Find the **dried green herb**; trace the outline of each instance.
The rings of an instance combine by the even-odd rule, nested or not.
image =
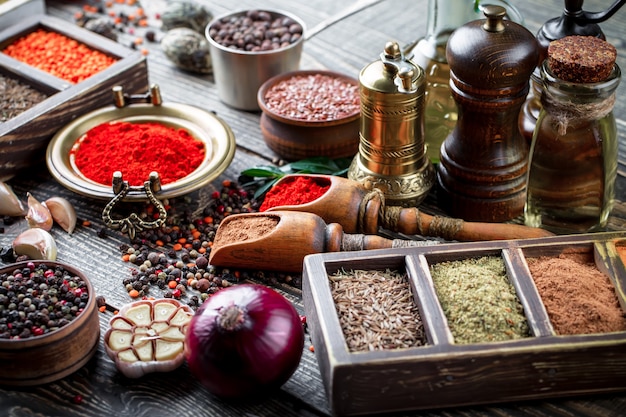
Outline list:
[[[430,271],[438,298],[448,322],[450,330],[456,344],[466,344],[517,339],[530,336],[530,330],[521,303],[508,279],[504,262],[501,257],[493,256],[438,263],[430,266]]]

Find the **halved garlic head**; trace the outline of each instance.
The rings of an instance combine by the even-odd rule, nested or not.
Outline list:
[[[4,182],[0,181],[0,215],[5,216],[17,217],[18,216],[25,216],[27,211],[23,204],[15,194],[10,186]]]
[[[55,260],[57,255],[57,246],[55,241],[51,234],[45,230],[40,228],[32,228],[24,231],[15,238],[12,244],[12,247],[16,255],[25,255],[34,260],[42,259],[45,260]]]
[[[31,228],[40,228],[47,231],[51,230],[53,223],[53,219],[49,209],[29,193],[27,195],[28,208],[26,216],[28,223]]]
[[[160,300],[143,300],[127,304],[110,321],[110,327],[105,334],[104,338],[106,351],[109,357],[114,360],[118,369],[127,377],[136,378],[151,372],[164,372],[174,370],[184,362],[184,349],[185,333],[193,315],[191,308],[173,299],[164,299]]]
[[[48,209],[53,219],[62,229],[71,234],[74,230],[77,222],[77,218],[75,210],[72,204],[66,199],[62,197],[52,197],[42,202]]]

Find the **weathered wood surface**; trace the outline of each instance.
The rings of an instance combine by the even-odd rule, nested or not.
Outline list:
[[[300,367],[280,391],[259,404],[229,403],[211,396],[195,380],[185,366],[170,374],[154,374],[132,381],[119,374],[101,347],[89,364],[73,375],[55,383],[28,389],[0,389],[0,415],[13,416],[166,416],[175,415],[224,416],[327,416],[329,410],[315,355],[305,348]],[[426,30],[426,0],[383,1],[328,28],[306,42],[301,68],[326,68],[356,76],[362,67],[377,58],[387,40],[398,40],[402,45],[422,36]],[[59,258],[85,271],[93,281],[97,293],[104,296],[111,305],[121,305],[130,301],[120,281],[130,272],[119,256],[119,245],[127,241],[126,237],[114,235],[103,240],[95,235],[102,226],[100,215],[105,202],[76,195],[57,184],[43,165],[19,175],[9,182],[21,196],[30,191],[41,199],[54,195],[66,196],[75,205],[79,218],[91,220],[92,228],[81,227],[71,236],[58,234]],[[238,148],[234,161],[220,179],[236,179],[242,170],[258,163],[268,163],[275,157],[262,140],[258,113],[236,111],[219,102],[212,77],[182,72],[171,65],[157,44],[147,43],[149,80],[160,85],[164,101],[189,103],[214,111],[228,123],[235,133]],[[613,416],[626,415],[626,394],[620,394],[483,406],[401,414],[419,416]],[[200,1],[216,14],[237,8],[277,8],[296,13],[311,28],[347,4],[329,0],[304,1],[270,0],[263,1],[241,0],[235,3]],[[563,5],[560,1],[527,0],[515,3],[525,16],[527,26],[534,34],[546,19],[560,15]],[[618,49],[620,66],[626,69],[626,10],[621,10],[602,26],[608,38]],[[618,90],[616,110],[620,132],[621,161],[626,157],[626,87],[623,83]],[[74,13],[82,8],[83,1],[48,1],[48,13],[72,22]],[[609,230],[626,229],[626,206],[618,202],[613,214]],[[9,226],[0,237],[0,246],[7,246],[24,224]],[[610,2],[595,0],[586,2],[585,9],[595,11],[608,7]],[[619,176],[618,197],[622,202],[626,199],[625,177]],[[286,293],[303,312],[299,291]],[[101,328],[105,329],[110,317],[109,313],[100,315]],[[427,209],[435,213],[439,211],[429,199]],[[81,405],[72,402],[76,395],[84,397]],[[135,36],[127,35],[121,40],[130,43]],[[625,164],[620,163],[622,174],[626,171]]]

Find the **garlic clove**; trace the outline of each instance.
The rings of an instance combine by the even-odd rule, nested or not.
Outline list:
[[[139,345],[136,344],[134,345],[135,349],[140,361],[146,362],[154,360],[153,359],[153,347],[152,343],[146,343],[142,345],[137,346]]]
[[[156,349],[155,356],[156,360],[161,361],[171,360],[175,358],[184,352],[184,345],[182,341],[178,342],[172,342],[161,340],[157,340],[156,345]]]
[[[26,216],[26,220],[31,228],[40,228],[46,231],[50,231],[52,227],[53,223],[53,219],[49,209],[29,193],[27,193],[28,201],[28,208]]]
[[[128,349],[123,351],[119,352],[118,357],[121,361],[126,362],[133,363],[138,361],[139,360],[135,354],[134,353],[132,349]]]
[[[130,308],[126,314],[126,318],[133,322],[137,326],[147,326],[151,323],[152,319],[151,314],[151,306],[147,304],[143,304]]]
[[[111,333],[109,340],[109,346],[113,349],[117,350],[121,350],[132,347],[132,340],[133,336],[131,332],[116,330]]]
[[[171,303],[165,302],[160,303],[156,303],[154,306],[154,317],[155,321],[160,320],[165,320],[169,319],[172,314],[179,309],[178,307]]]
[[[170,319],[170,324],[175,326],[179,326],[182,327],[186,325],[190,322],[192,317],[188,313],[181,309],[180,308],[171,320]]]
[[[17,255],[27,255],[29,258],[34,259],[55,260],[57,255],[57,246],[55,241],[51,234],[45,230],[40,228],[30,228],[18,235],[14,240],[12,244],[12,248]]]
[[[184,335],[180,330],[180,329],[175,327],[171,327],[159,333],[160,337],[169,341],[183,341],[185,336]]]
[[[15,194],[10,186],[1,181],[0,182],[0,215],[5,216],[17,217],[18,216],[26,216],[27,211],[23,204]]]
[[[69,234],[73,232],[76,226],[77,218],[75,210],[72,204],[66,199],[62,197],[52,197],[46,200],[42,203],[47,207],[54,221]]]
[[[131,330],[133,326],[128,322],[125,318],[116,316],[110,323],[112,328],[118,330]]]

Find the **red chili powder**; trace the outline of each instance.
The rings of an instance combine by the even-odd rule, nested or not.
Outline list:
[[[115,171],[122,171],[123,179],[131,185],[141,185],[149,179],[149,175],[153,170],[158,173],[162,184],[174,182],[188,175],[200,165],[205,155],[204,143],[190,135],[185,129],[171,127],[156,123],[111,122],[98,125],[91,129],[77,140],[71,152],[75,159],[75,164],[82,174],[95,182],[106,185],[112,185],[112,176]]]
[[[285,177],[278,183],[268,191],[262,204],[259,210],[262,212],[274,207],[289,205],[299,205],[308,203],[315,200],[325,194],[330,186],[330,181],[326,178],[303,176],[302,174],[289,177]]]
[[[116,59],[109,56],[75,40],[55,32],[38,29],[8,45],[2,52],[20,61],[49,73],[72,83],[77,83],[103,70],[114,63]]]

